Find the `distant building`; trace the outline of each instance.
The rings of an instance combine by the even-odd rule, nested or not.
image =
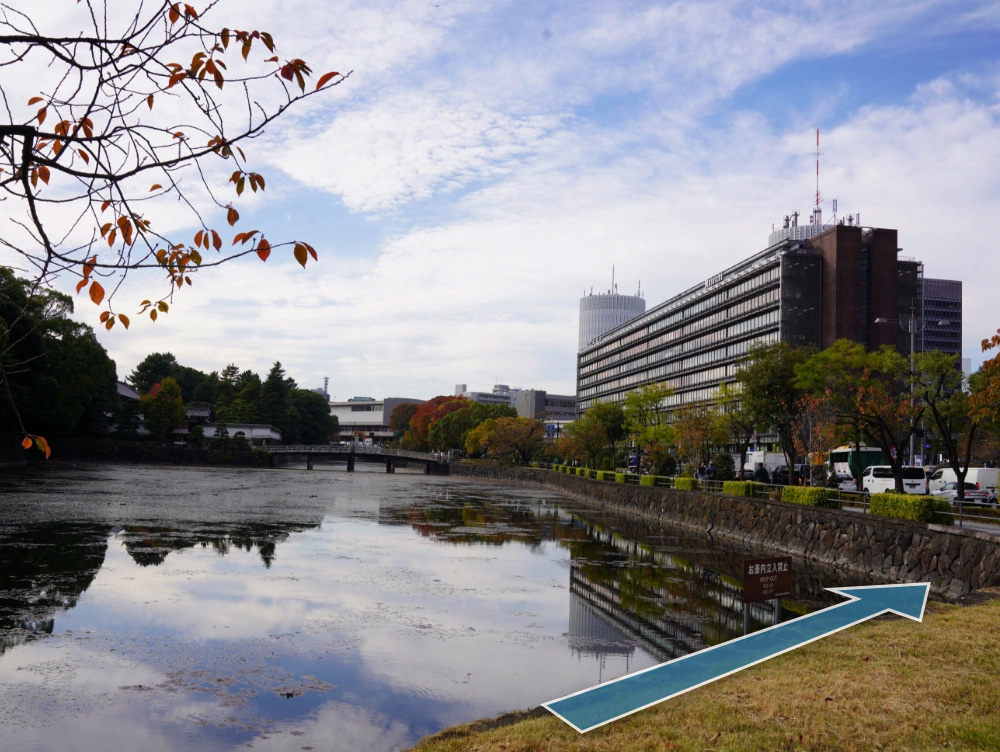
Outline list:
[[[923,306],[922,351],[936,350],[961,357],[962,349],[962,282],[958,280],[923,279]]]
[[[721,384],[733,383],[740,363],[752,343],[785,341],[794,346],[830,347],[837,338],[848,338],[872,349],[888,343],[909,355],[909,334],[903,329],[913,310],[917,320],[923,320],[923,264],[917,260],[898,257],[897,230],[858,226],[853,216],[845,223],[823,224],[820,209],[816,209],[810,225],[799,227],[797,213],[785,218],[785,226],[771,234],[769,247],[598,337],[579,351],[577,370],[578,411],[584,411],[598,401],[623,403],[626,393],[650,383],[662,383],[674,390],[666,406],[714,399]]]
[[[343,402],[330,402],[330,414],[338,419],[340,428],[339,436],[345,442],[360,433],[366,438],[371,439],[377,444],[393,439],[393,433],[388,424],[393,411],[399,404],[423,404],[426,400],[411,398],[386,398],[379,400],[369,397],[358,396]]]
[[[588,344],[604,334],[633,319],[645,312],[646,303],[639,292],[635,295],[620,295],[614,287],[605,294],[594,294],[584,295],[580,300],[578,351],[582,351]]]
[[[457,384],[455,390],[455,396],[461,396],[478,403],[491,405],[496,404],[514,407],[514,400],[516,396],[521,390],[517,388],[513,389],[507,385],[499,384],[494,386],[492,392],[483,392],[469,391],[466,384]]]
[[[576,407],[577,401],[575,395],[564,395],[550,394],[543,390],[528,389],[519,391],[515,398],[515,406],[519,417],[538,418],[546,424],[546,437],[551,438],[556,438],[562,435],[567,424],[573,422],[576,418]]]

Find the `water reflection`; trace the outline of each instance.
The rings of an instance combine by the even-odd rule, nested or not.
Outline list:
[[[478,485],[457,479],[360,474],[103,468],[91,476],[46,477],[44,500],[29,486],[0,496],[0,749],[230,749],[251,744],[256,748],[397,749],[445,726],[536,704],[735,636],[743,629],[738,576],[741,553],[666,528],[628,536],[619,522],[585,515],[547,491]],[[803,590],[785,609],[806,611],[818,600]],[[760,604],[754,618],[770,624],[770,604]]]

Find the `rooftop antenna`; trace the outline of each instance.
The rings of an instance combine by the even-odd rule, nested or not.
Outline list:
[[[816,184],[815,203],[813,213],[813,225],[822,225],[820,202],[821,198],[819,183],[819,159],[822,154],[820,150],[820,129],[816,128],[816,149],[815,153],[816,177]]]

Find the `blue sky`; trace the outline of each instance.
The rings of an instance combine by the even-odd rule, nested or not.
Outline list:
[[[815,192],[815,128],[821,128],[821,189],[825,218],[838,198],[840,213],[860,213],[865,225],[897,228],[903,255],[923,260],[927,277],[959,278],[965,283],[964,355],[981,362],[978,342],[998,328],[996,239],[1000,234],[1000,4],[993,2],[582,2],[339,2],[304,0],[294,5],[223,0],[217,15],[233,27],[271,29],[282,52],[306,58],[316,70],[354,71],[348,80],[271,130],[247,155],[268,178],[267,194],[240,207],[247,226],[312,242],[321,257],[304,272],[290,258],[239,262],[202,278],[160,322],[99,334],[124,376],[149,352],[171,350],[182,363],[210,372],[232,363],[264,373],[275,359],[303,386],[318,386],[329,375],[332,395],[433,397],[463,383],[483,391],[497,383],[574,393],[579,295],[586,289],[607,290],[614,264],[620,292],[642,288],[650,307],[765,247],[771,226],[793,210],[808,214]]]

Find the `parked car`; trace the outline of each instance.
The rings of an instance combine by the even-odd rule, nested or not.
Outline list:
[[[977,489],[973,486],[966,484],[964,491],[964,503],[979,504],[997,504],[997,496],[991,492],[984,489]],[[946,499],[954,503],[957,499],[958,491],[957,482],[952,481],[947,483],[942,487],[932,492],[934,496]]]
[[[997,492],[998,474],[998,468],[972,467],[967,469],[965,479],[966,487],[973,486],[993,493]],[[932,492],[942,487],[949,482],[957,482],[957,476],[951,467],[938,467],[931,475],[929,481],[929,488]]]
[[[863,490],[870,494],[895,490],[895,483],[891,467],[887,465],[877,465],[866,468],[862,474],[861,478]],[[918,466],[902,466],[903,489],[904,493],[919,494],[926,494],[928,490],[928,482],[922,467]]]
[[[849,492],[858,490],[856,479],[849,474],[845,473],[833,473],[828,478],[827,483],[827,487]]]
[[[787,466],[782,465],[775,468],[771,475],[772,484],[779,485],[789,485],[789,476]],[[803,474],[800,470],[801,466],[795,466],[795,473],[793,477],[792,485],[804,485],[804,478]]]

